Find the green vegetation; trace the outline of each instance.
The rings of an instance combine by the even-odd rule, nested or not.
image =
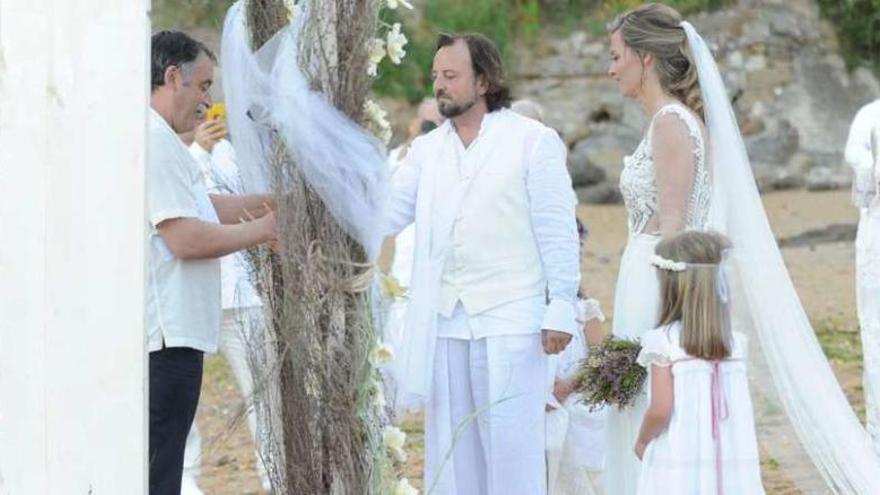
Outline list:
[[[152,0],[152,10],[153,32],[163,29],[180,29],[185,30],[196,28],[221,29],[226,11],[236,0]]]
[[[421,18],[418,25],[414,25],[409,14],[405,20],[401,20],[401,12],[387,9],[382,13],[383,21],[389,23],[402,22],[409,42],[406,48],[407,54],[400,66],[394,66],[387,60],[380,65],[379,72],[380,76],[375,86],[376,91],[381,95],[405,97],[411,101],[417,101],[430,92],[431,83],[429,74],[435,49],[436,35],[441,32],[457,32],[474,31],[482,33],[495,41],[504,58],[508,62],[514,58],[512,54],[515,38],[530,32],[534,37],[537,24],[528,14],[534,13],[537,5],[536,0],[518,0],[514,2],[499,0],[426,0],[421,7]]]
[[[555,36],[576,29],[584,29],[594,32],[604,32],[606,23],[619,13],[644,3],[638,0],[417,0],[412,3],[420,7],[420,16],[412,16],[401,10],[385,10],[382,15],[383,21],[388,23],[401,22],[408,37],[407,56],[400,67],[391,66],[386,60],[380,67],[380,76],[374,88],[379,94],[406,98],[415,102],[431,92],[429,74],[434,52],[437,33],[470,31],[483,33],[494,41],[501,52],[508,72],[515,67],[517,50],[534,46],[540,42],[543,33],[552,31]],[[676,8],[685,15],[701,11],[716,9],[732,3],[732,0],[672,0],[665,3]]]
[[[880,0],[818,0],[822,13],[836,25],[844,57],[850,67],[861,64],[867,65],[873,69],[876,74],[880,75]]]
[[[402,97],[414,102],[431,93],[429,73],[435,49],[436,35],[441,32],[475,31],[486,35],[496,42],[509,71],[515,67],[517,50],[537,45],[545,32],[564,33],[576,29],[585,29],[594,32],[604,32],[606,23],[619,13],[644,3],[638,0],[411,0],[418,10],[418,16],[401,7],[396,10],[384,9],[381,15],[382,21],[389,25],[400,21],[410,42],[406,47],[407,55],[400,66],[394,66],[386,59],[380,66],[375,89],[380,95]],[[168,29],[221,29],[226,10],[235,0],[152,0],[153,30]],[[686,15],[701,11],[717,9],[735,0],[670,0],[665,3],[674,7]]]
[[[818,340],[825,354],[834,365],[839,378],[846,375],[861,375],[863,368],[863,352],[860,333],[858,328],[841,322],[835,318],[827,317],[814,322],[813,326]],[[861,421],[865,421],[866,405],[861,398],[863,394],[862,385],[859,383],[854,385],[851,390],[846,390],[847,395],[857,415]]]
[[[812,324],[819,342],[827,357],[833,362],[843,365],[859,366],[862,361],[862,348],[858,328],[850,328],[833,318],[824,318]]]
[[[760,461],[763,469],[771,471],[775,471],[779,469],[779,462],[774,458],[770,457]]]

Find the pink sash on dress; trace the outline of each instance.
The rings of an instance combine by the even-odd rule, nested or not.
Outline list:
[[[712,373],[710,390],[711,400],[712,434],[715,450],[715,464],[717,483],[717,487],[716,494],[723,495],[723,483],[722,476],[723,472],[721,458],[721,441],[720,422],[728,418],[729,412],[725,394],[724,395],[723,384],[721,373],[721,365],[728,362],[737,361],[741,361],[738,359],[708,360],[688,357],[673,361],[672,365],[680,362],[689,361],[702,361],[712,365]]]

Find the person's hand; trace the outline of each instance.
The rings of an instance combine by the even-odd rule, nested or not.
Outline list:
[[[220,119],[207,120],[196,127],[194,137],[195,142],[205,150],[210,153],[212,153],[214,145],[226,136],[226,127],[224,121]]]
[[[269,243],[271,248],[277,251],[276,240],[277,242],[277,226],[275,213],[268,205],[264,203],[263,207],[266,211],[261,213],[259,217],[254,216],[249,210],[244,210],[245,216],[239,221],[254,223],[262,235],[260,237],[264,243]]]
[[[275,212],[269,209],[269,212],[262,216],[259,221],[265,225],[266,229],[266,239],[271,242],[274,242],[278,240],[278,226],[275,222]]]
[[[643,458],[645,450],[646,450],[647,444],[643,442],[637,442],[634,448],[634,451],[637,458],[638,458],[640,462]]]
[[[277,240],[277,228],[275,212],[270,210],[270,211],[255,221],[262,223],[261,224],[264,235],[265,242],[270,243],[274,251],[277,247],[275,244]]]
[[[542,340],[543,348],[546,354],[557,354],[563,351],[570,341],[572,337],[570,334],[554,330],[544,329],[542,332]]]
[[[568,396],[572,394],[574,390],[574,380],[557,379],[554,383],[553,393],[555,398],[559,401],[560,404],[566,400]]]

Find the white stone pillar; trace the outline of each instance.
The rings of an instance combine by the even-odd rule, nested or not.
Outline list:
[[[144,226],[144,168],[149,84],[149,0],[0,0],[0,494],[134,494],[146,492],[147,403],[145,338],[143,328]]]

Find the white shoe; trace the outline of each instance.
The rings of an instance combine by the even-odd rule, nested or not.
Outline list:
[[[203,492],[200,490],[194,477],[184,474],[182,479],[181,490],[181,495],[203,495]]]

